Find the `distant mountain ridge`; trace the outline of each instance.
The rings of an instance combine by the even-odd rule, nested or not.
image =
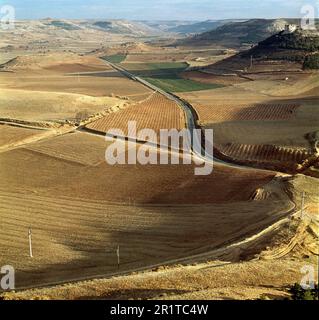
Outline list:
[[[43,33],[47,30],[49,32],[54,30],[58,32],[65,31],[72,33],[73,32],[84,30],[97,30],[113,34],[119,34],[137,36],[149,36],[161,34],[162,32],[160,29],[153,28],[146,24],[138,21],[118,20],[70,20],[46,18],[46,19],[39,20],[17,21],[15,27],[15,31],[20,32],[30,32],[28,31]]]
[[[216,44],[223,45],[227,47],[239,47],[245,45],[250,45],[255,44],[285,29],[285,25],[290,24],[299,24],[299,19],[251,19],[246,21],[234,22],[230,22],[218,27],[214,30],[206,32],[184,39],[178,41],[177,45],[203,45]]]
[[[189,24],[184,24],[180,25],[170,28],[167,29],[167,31],[176,33],[185,34],[195,34],[202,33],[214,30],[218,28],[219,27],[231,22],[235,22],[244,21],[242,20],[205,20],[207,21],[203,21]]]

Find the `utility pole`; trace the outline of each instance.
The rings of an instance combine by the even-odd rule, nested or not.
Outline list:
[[[118,245],[116,252],[117,256],[117,260],[118,270],[120,269],[120,246]]]
[[[304,214],[304,208],[305,196],[305,192],[302,193],[301,206],[301,220],[303,218]]]
[[[250,70],[253,66],[253,55],[251,55],[250,58]]]
[[[32,243],[32,228],[30,227],[28,231],[29,247],[29,254],[31,258],[33,258],[33,254]]]

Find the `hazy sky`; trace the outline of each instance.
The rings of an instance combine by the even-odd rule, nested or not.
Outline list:
[[[252,18],[301,17],[300,11],[302,6],[306,4],[317,4],[317,12],[319,7],[319,0],[90,0],[0,0],[0,5],[7,4],[15,6],[17,19],[33,19],[50,17],[55,18],[67,18],[122,19],[145,20],[149,19],[168,20],[180,19],[181,20],[199,20],[214,19],[237,18]]]

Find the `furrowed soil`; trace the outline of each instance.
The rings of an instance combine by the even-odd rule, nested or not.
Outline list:
[[[71,133],[37,142],[0,154],[1,179],[6,187],[1,189],[0,195],[1,199],[0,214],[2,222],[0,239],[1,247],[0,263],[15,265],[17,272],[17,287],[69,280],[80,277],[89,277],[117,272],[115,248],[121,245],[121,272],[203,252],[254,234],[287,215],[294,206],[282,189],[275,187],[270,195],[260,200],[254,200],[255,192],[267,185],[272,186],[274,174],[260,171],[231,169],[216,165],[212,174],[204,177],[194,175],[194,165],[108,165],[103,159],[106,147],[111,144],[101,137],[84,133]],[[28,257],[27,231],[32,226],[34,259]]]
[[[148,129],[152,129],[159,135],[161,129],[173,129],[180,130],[185,128],[185,123],[183,111],[181,109],[176,103],[164,97],[160,94],[156,93],[151,96],[142,102],[131,106],[123,110],[106,116],[86,126],[89,129],[98,132],[105,133],[111,129],[119,129],[123,131],[124,135],[133,138],[137,137],[131,135],[135,133],[128,132],[128,125],[129,121],[136,121],[137,130]]]
[[[163,211],[158,206],[156,216],[153,208],[141,207],[134,214],[135,219],[129,224],[124,223],[133,217],[131,215],[125,216],[125,221],[116,222],[116,225],[125,227],[115,240],[115,229],[112,230],[113,240],[121,244],[126,262],[129,257],[127,249],[139,252],[130,259],[139,259],[143,247],[143,261],[154,261],[158,258],[174,254],[174,259],[162,266],[154,266],[144,272],[134,272],[124,276],[120,274],[116,277],[71,283],[53,287],[6,294],[1,297],[7,299],[158,299],[166,300],[175,299],[283,299],[291,298],[288,289],[295,283],[299,283],[304,274],[301,269],[305,266],[313,267],[317,282],[318,260],[319,251],[316,244],[318,231],[318,198],[314,187],[318,186],[317,180],[299,175],[295,177],[288,177],[274,181],[258,191],[251,202],[247,202],[245,210],[238,202],[232,213],[224,211],[230,205],[205,206],[199,211],[194,207],[175,208],[170,206]],[[251,207],[256,204],[268,206],[271,211],[275,202],[280,206],[276,209],[278,220],[268,228],[255,229],[253,236],[241,242],[217,248],[210,247],[211,241],[215,241],[220,233],[223,233],[222,238],[227,238],[228,230],[235,228],[233,218],[237,216],[236,223],[237,227],[233,234],[255,227],[255,221],[247,223],[261,208],[255,208],[255,213],[247,214]],[[301,203],[300,191],[306,190],[304,211],[297,205],[292,216],[279,220],[278,208],[286,206],[278,200],[285,200],[285,195],[281,193],[282,187],[287,190],[295,203]],[[204,241],[205,236],[197,233],[207,232],[210,237],[204,251],[197,249],[187,251],[197,254],[179,259],[186,247],[191,248],[193,241],[187,241],[182,234],[188,229],[198,240]],[[76,225],[72,225],[71,230],[75,229],[79,232],[79,224],[83,223],[81,231],[86,230],[95,223],[89,217],[79,214]],[[115,210],[105,214],[112,227],[117,215]],[[50,225],[50,236],[57,236],[55,229],[56,219]],[[140,247],[136,241],[137,234],[135,229],[137,225],[141,241],[148,238]],[[70,231],[63,233],[63,244],[72,237]],[[57,244],[51,252],[51,261],[57,258]],[[37,231],[39,238],[45,236],[43,231],[48,229],[48,225]],[[68,225],[67,218],[69,214],[65,213],[62,218],[63,225]],[[37,245],[39,250],[47,245],[47,241],[42,238],[41,245]],[[134,208],[122,207],[122,214]],[[91,263],[95,262],[99,253],[97,249]],[[265,217],[261,214],[259,222],[265,224]],[[9,245],[19,246],[19,242],[9,241]],[[81,243],[81,235],[72,241]],[[50,277],[59,270],[55,268],[51,272]],[[103,252],[104,270],[106,270],[105,256]],[[21,218],[17,219],[19,228],[22,222]],[[174,239],[174,245],[169,245],[169,241]],[[116,260],[109,256],[108,262]],[[81,269],[86,274],[87,266]],[[24,255],[21,251],[20,263]],[[98,228],[104,228],[103,222]],[[7,194],[0,194],[3,199]],[[267,214],[267,221],[272,218]],[[203,226],[199,221],[203,218]],[[94,236],[98,233],[94,228]],[[92,245],[86,242],[86,247]],[[114,252],[114,246],[109,251]],[[38,224],[43,223],[40,218]],[[217,220],[221,222],[213,225]],[[23,265],[27,264],[24,258]],[[141,218],[140,224],[136,222]],[[50,216],[46,219],[54,219]]]

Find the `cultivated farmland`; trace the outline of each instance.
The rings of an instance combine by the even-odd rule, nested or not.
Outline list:
[[[116,256],[115,252],[117,245],[121,246],[121,270],[123,271],[184,257],[188,255],[204,252],[213,248],[253,234],[286,215],[293,205],[287,200],[267,201],[254,201],[248,204],[244,202],[201,207],[188,206],[178,207],[171,206],[167,207],[109,205],[102,201],[91,201],[87,199],[73,199],[65,196],[61,197],[43,196],[38,194],[0,190],[2,227],[0,239],[1,249],[0,263],[11,263],[17,267],[16,283],[18,287],[58,281],[67,281],[75,278],[92,276],[117,272]],[[30,260],[25,235],[31,225],[33,229],[33,238],[34,258]],[[188,237],[192,233],[192,240]]]
[[[26,149],[46,156],[76,163],[86,166],[95,166],[105,161],[105,157],[104,155],[107,143],[103,143],[102,139],[96,137],[92,135],[81,134],[77,132],[78,133],[71,133],[59,136],[48,140],[30,144],[25,147]]]
[[[0,150],[5,148],[11,146],[21,143],[23,143],[23,141],[27,141],[32,137],[39,134],[43,133],[43,130],[39,130],[30,128],[23,128],[15,126],[0,124]]]
[[[120,63],[124,61],[126,57],[126,55],[122,55],[118,54],[116,55],[112,55],[103,57],[103,59],[104,59],[112,63]]]
[[[184,62],[160,62],[156,63],[126,63],[122,66],[129,69],[132,74],[138,75],[154,85],[166,91],[171,92],[179,92],[198,91],[202,90],[213,89],[222,87],[224,86],[220,84],[210,83],[204,83],[188,79],[182,77],[182,72],[186,70],[188,66],[188,64]]]
[[[75,278],[117,272],[115,250],[118,244],[121,248],[121,270],[123,271],[207,251],[223,244],[247,237],[271,224],[287,214],[293,205],[274,180],[274,173],[251,170],[240,170],[216,166],[212,174],[206,177],[194,176],[194,165],[109,165],[103,161],[104,151],[109,144],[102,137],[85,133],[72,133],[53,138],[0,154],[1,171],[0,176],[2,183],[7,187],[0,190],[1,205],[0,212],[2,223],[0,238],[1,248],[0,263],[11,263],[17,267],[17,286],[32,285],[54,281],[65,281]],[[28,249],[25,234],[30,225],[33,230],[34,259],[28,258]],[[254,196],[265,188],[269,191],[261,201]],[[16,170],[8,170],[13,166]]]
[[[134,105],[115,113],[108,115],[103,118],[89,124],[86,127],[91,130],[103,133],[105,133],[111,129],[120,129],[124,132],[125,136],[132,136],[128,131],[128,121],[137,121],[137,130],[148,128],[153,130],[158,133],[160,129],[175,129],[180,130],[186,127],[183,112],[179,106],[174,102],[155,92],[152,96],[140,103]]]
[[[195,109],[199,117],[199,120],[201,124],[217,122],[230,121],[239,121],[274,120],[280,120],[294,118],[295,110],[300,106],[296,104],[256,104],[251,106],[242,106],[238,105],[234,106],[222,105],[215,105],[211,106],[207,105],[196,105]]]
[[[318,177],[319,159],[316,143],[318,139],[318,74],[310,70],[300,70],[295,62],[270,62],[264,64],[249,58],[233,60],[230,56],[237,52],[212,44],[201,47],[179,47],[173,38],[167,39],[169,32],[159,32],[150,37],[141,29],[130,42],[123,43],[120,26],[134,32],[135,22],[70,22],[47,19],[37,24],[23,22],[27,29],[17,28],[28,37],[10,41],[9,32],[3,35],[1,52],[13,59],[0,67],[0,172],[0,265],[13,265],[16,271],[16,288],[61,282],[60,297],[54,289],[48,297],[105,298],[162,298],[161,294],[179,298],[245,297],[261,299],[264,292],[278,293],[300,279],[300,266],[317,260],[317,180],[308,176]],[[210,160],[205,166],[213,171],[204,176],[196,175],[195,169],[204,166],[195,162],[199,155],[190,161],[190,149],[182,159],[182,150],[160,148],[143,143],[153,138],[144,136],[135,141],[136,133],[128,131],[129,121],[137,121],[137,130],[154,129],[158,138],[160,129],[186,129],[187,123],[183,108],[153,88],[142,85],[137,76],[185,100],[184,108],[194,106],[194,120],[201,128],[214,128],[214,166]],[[111,276],[116,279],[87,281],[77,293],[68,282],[72,280],[86,280]],[[104,135],[111,129],[122,129],[122,139],[113,139]],[[153,271],[122,278],[117,273],[134,273],[146,268]],[[111,67],[105,60],[118,64],[137,78]],[[33,259],[29,252],[28,233],[30,227],[32,231]],[[51,25],[47,43],[44,36],[47,24]],[[62,39],[53,37],[62,33],[55,28],[64,28]],[[117,247],[120,247],[120,267],[117,260]],[[114,27],[119,35],[109,38]],[[110,163],[110,155],[119,162]],[[157,23],[145,29],[159,27]],[[81,28],[70,33],[79,24]],[[29,32],[29,27],[39,33]],[[173,159],[180,164],[170,164]]]

